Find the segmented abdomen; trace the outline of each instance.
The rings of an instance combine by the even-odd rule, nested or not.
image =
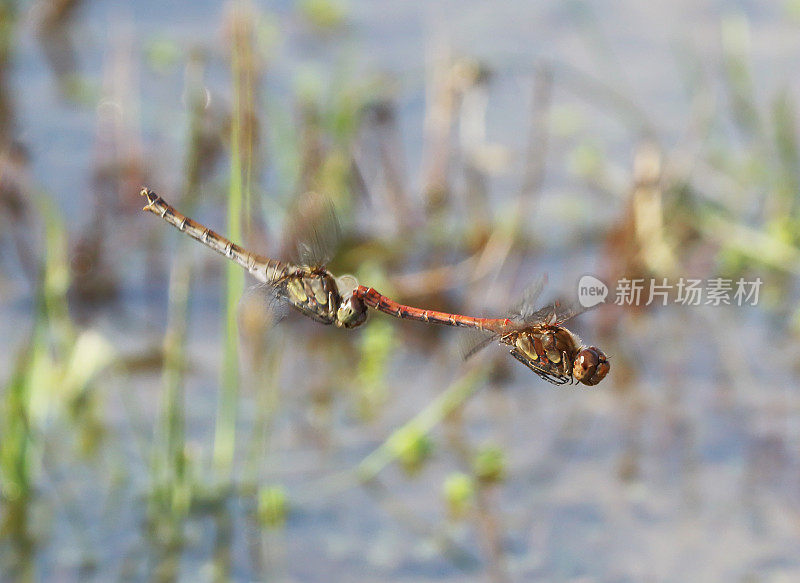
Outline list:
[[[431,310],[426,310],[401,304],[381,294],[374,289],[360,286],[354,291],[354,295],[363,301],[365,305],[389,315],[403,319],[435,323],[452,326],[475,328],[501,334],[513,325],[509,319],[481,318]]]
[[[296,266],[263,256],[251,253],[216,232],[184,215],[158,195],[149,189],[145,188],[139,193],[147,198],[148,203],[143,209],[158,215],[174,227],[217,252],[234,261],[246,269],[261,282],[272,284],[298,269]]]

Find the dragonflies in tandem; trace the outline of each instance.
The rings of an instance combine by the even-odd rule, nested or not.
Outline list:
[[[210,229],[183,215],[150,189],[143,188],[140,194],[148,199],[144,209],[159,216],[179,230],[242,266],[258,280],[271,288],[274,294],[307,316],[321,323],[346,328],[357,327],[366,321],[368,307],[395,317],[477,329],[487,333],[487,338],[510,347],[510,353],[542,378],[556,385],[578,382],[588,385],[596,385],[609,373],[610,365],[604,353],[597,347],[583,345],[579,338],[562,324],[580,311],[555,305],[535,311],[526,306],[518,315],[507,318],[480,318],[417,308],[400,304],[370,288],[360,285],[343,296],[336,278],[322,265],[293,264],[251,253]],[[536,297],[528,297],[531,306]]]
[[[270,287],[275,295],[305,315],[323,324],[334,324],[339,327],[351,328],[361,325],[366,320],[367,310],[361,301],[352,294],[341,295],[336,279],[324,266],[299,265],[268,258],[248,251],[210,229],[183,215],[152,190],[143,187],[140,194],[148,200],[143,210],[154,213],[179,230],[242,266],[260,282]]]
[[[509,318],[482,318],[422,309],[400,304],[371,288],[359,285],[353,294],[367,306],[389,315],[404,319],[477,329],[487,333],[487,339],[499,341],[503,345],[509,346],[511,355],[534,371],[537,375],[551,383],[559,385],[577,382],[592,386],[603,380],[610,370],[610,365],[604,353],[598,347],[582,345],[581,339],[562,325],[565,321],[577,314],[580,310],[553,305],[536,311],[525,310],[517,316]]]

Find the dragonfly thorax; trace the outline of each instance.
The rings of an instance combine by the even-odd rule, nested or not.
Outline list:
[[[572,382],[572,372],[574,360],[579,351],[580,344],[576,337],[566,329],[555,325],[539,325],[515,331],[503,337],[502,342],[511,346],[510,353],[518,360],[527,366],[542,378],[557,385]]]
[[[335,278],[324,268],[297,267],[292,271],[288,272],[277,285],[282,295],[294,307],[306,315],[324,324],[334,324],[338,327],[353,328],[365,323],[367,315],[367,309],[363,302],[345,287],[342,292]]]
[[[359,326],[365,322],[367,318],[367,307],[361,297],[354,293],[358,285],[357,279],[353,276],[348,274],[340,276],[336,279],[336,283],[340,300],[340,304],[336,314],[337,319],[336,323],[337,327],[352,328]]]
[[[297,310],[323,324],[333,324],[337,322],[337,311],[341,301],[335,281],[327,270],[316,268],[297,267],[289,271],[281,278],[273,284],[278,292],[278,296],[284,299]]]

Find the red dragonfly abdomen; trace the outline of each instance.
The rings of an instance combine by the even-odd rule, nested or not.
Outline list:
[[[452,326],[474,328],[501,334],[507,332],[513,325],[511,320],[503,318],[482,318],[431,310],[427,310],[401,304],[381,294],[374,289],[360,286],[354,291],[354,295],[358,298],[367,306],[392,316],[404,319],[442,324]]]

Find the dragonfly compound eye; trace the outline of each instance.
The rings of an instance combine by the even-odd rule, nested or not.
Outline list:
[[[603,352],[595,347],[589,347],[580,351],[574,362],[573,373],[573,377],[581,383],[591,386],[597,384],[606,376],[610,369],[610,366]]]
[[[367,317],[367,309],[362,300],[351,294],[345,299],[341,303],[337,311],[337,325],[347,328],[357,327],[365,322]]]

